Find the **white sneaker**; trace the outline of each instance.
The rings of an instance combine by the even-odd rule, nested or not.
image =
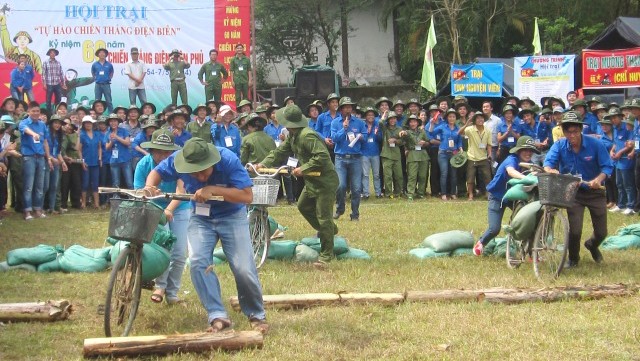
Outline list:
[[[612,207],[614,208],[609,209],[609,212],[616,213],[616,212],[620,212],[623,210],[621,209],[616,205],[617,206]]]
[[[629,208],[625,209],[622,213],[624,215],[634,215],[636,213],[633,209]]]

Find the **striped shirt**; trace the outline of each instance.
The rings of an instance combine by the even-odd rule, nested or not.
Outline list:
[[[61,64],[57,60],[53,60],[49,59],[43,63],[43,77],[46,85],[58,85],[63,83],[63,74]]]

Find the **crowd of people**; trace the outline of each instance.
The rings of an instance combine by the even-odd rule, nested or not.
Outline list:
[[[161,204],[178,241],[173,249],[169,270],[157,280],[153,302],[180,303],[178,295],[188,239],[192,246],[191,274],[197,293],[208,312],[211,331],[219,331],[232,326],[221,303],[217,281],[205,276],[218,238],[222,243],[237,281],[243,310],[255,328],[265,331],[268,327],[261,299],[261,287],[252,260],[245,204],[251,202],[251,180],[244,166],[248,163],[264,166],[290,165],[292,174],[282,176],[284,187],[281,196],[290,204],[295,204],[321,239],[320,267],[333,258],[333,235],[339,231],[334,221],[346,213],[346,201],[350,201],[350,221],[360,220],[359,203],[372,197],[412,201],[431,196],[447,201],[463,197],[470,201],[486,194],[488,199],[489,227],[474,249],[476,255],[498,232],[506,204],[502,200],[508,178],[522,178],[518,163],[527,160],[544,167],[549,172],[571,173],[585,180],[574,207],[568,210],[570,226],[569,262],[577,266],[584,208],[590,209],[595,233],[585,244],[597,262],[603,261],[597,247],[606,235],[606,210],[632,216],[640,211],[640,129],[637,118],[640,114],[640,99],[631,99],[622,104],[605,104],[596,96],[584,101],[571,92],[564,98],[549,95],[537,103],[529,98],[508,97],[500,104],[485,99],[476,112],[464,96],[436,98],[426,103],[379,98],[372,106],[359,106],[352,99],[334,94],[299,108],[294,97],[286,97],[282,107],[267,100],[259,104],[246,99],[251,65],[239,44],[229,71],[217,61],[215,49],[198,76],[210,100],[193,108],[188,105],[184,71],[189,66],[178,51],[171,52],[172,60],[164,66],[170,73],[172,104],[161,109],[146,100],[143,65],[139,64],[136,47],[124,74],[130,78],[129,106],[112,106],[110,85],[113,68],[107,61],[108,51],[101,48],[95,53],[99,60],[92,66],[96,98],[89,107],[79,103],[72,107],[60,100],[59,91],[67,87],[55,49],[50,49],[43,68],[48,100],[41,105],[35,101],[28,85],[34,69],[25,61],[20,61],[12,75],[11,96],[2,102],[0,122],[0,213],[5,214],[9,206],[23,214],[26,221],[76,209],[108,207],[109,198],[98,193],[98,187],[144,188],[152,192],[194,192],[196,200],[193,210],[185,203],[174,201]],[[221,81],[231,74],[237,97],[235,108],[220,101]],[[224,195],[224,204],[212,207],[206,200],[213,195]],[[321,171],[323,177],[303,177],[311,170]],[[176,103],[179,94],[183,105]]]

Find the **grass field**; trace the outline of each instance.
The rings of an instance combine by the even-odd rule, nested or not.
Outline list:
[[[289,360],[318,359],[323,360],[524,359],[628,360],[640,358],[640,305],[637,296],[584,302],[536,303],[511,306],[484,304],[404,304],[396,307],[366,306],[317,308],[299,311],[267,311],[272,328],[262,349],[230,353],[174,355],[162,359],[171,360],[244,359]],[[360,292],[394,292],[458,288],[514,287],[545,287],[534,276],[529,263],[514,271],[507,269],[504,260],[490,257],[462,257],[419,261],[409,257],[408,251],[418,245],[426,235],[453,229],[472,230],[477,237],[486,227],[486,202],[397,201],[371,200],[362,204],[360,222],[351,222],[344,216],[339,220],[340,234],[349,240],[350,245],[368,251],[373,258],[369,261],[336,261],[325,271],[316,271],[311,266],[270,260],[259,273],[265,294],[349,291]],[[90,274],[40,274],[12,271],[0,276],[0,303],[68,298],[77,310],[68,321],[49,324],[8,324],[0,326],[0,360],[80,360],[83,338],[103,337],[102,318],[97,312],[104,299],[108,273]],[[75,212],[27,223],[13,214],[0,225],[0,260],[10,249],[37,245],[41,243],[101,247],[106,234],[108,213]],[[149,300],[150,292],[145,290],[133,334],[143,335],[197,332],[206,329],[206,318],[186,270],[181,295],[187,302],[178,306],[156,305]],[[640,251],[604,252],[605,262],[597,266],[583,247],[581,266],[562,275],[556,285],[591,285],[611,283],[637,283],[640,272]],[[271,214],[281,223],[290,227],[286,238],[296,240],[314,233],[294,207],[272,208]],[[237,292],[227,264],[216,267],[222,284],[225,302]],[[609,214],[609,234],[626,223],[635,223],[640,218]],[[247,319],[229,308],[236,330],[249,330]],[[448,351],[438,351],[439,344],[452,345]],[[585,228],[585,237],[590,234],[590,223]]]

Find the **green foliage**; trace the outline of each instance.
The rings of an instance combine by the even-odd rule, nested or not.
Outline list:
[[[568,54],[577,53],[587,45],[599,33],[604,29],[604,23],[597,23],[580,27],[577,20],[572,21],[562,16],[561,17],[550,19],[546,18],[542,18],[538,20],[543,48],[543,52],[547,54]]]

